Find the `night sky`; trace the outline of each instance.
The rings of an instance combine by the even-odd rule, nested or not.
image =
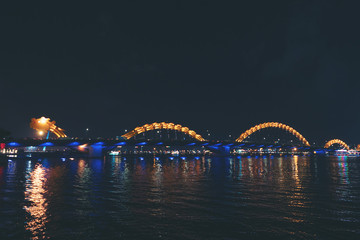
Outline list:
[[[0,128],[9,129],[14,137],[34,136],[34,131],[29,128],[30,118],[45,116],[57,121],[58,125],[67,130],[68,136],[83,136],[86,128],[90,128],[91,136],[113,137],[137,126],[156,121],[179,123],[205,135],[207,129],[220,140],[229,134],[236,136],[256,124],[268,121],[278,121],[292,126],[306,137],[310,142],[339,138],[348,143],[360,143],[359,105],[360,73],[360,48],[359,15],[360,1],[267,1],[132,1],[113,1],[117,4],[105,5],[101,1],[66,4],[61,1],[55,4],[37,6],[28,1],[27,5],[17,3],[12,6],[0,6],[0,91],[1,108]]]

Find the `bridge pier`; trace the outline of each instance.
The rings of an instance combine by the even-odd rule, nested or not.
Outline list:
[[[90,157],[97,158],[102,157],[107,150],[108,149],[104,146],[100,145],[92,145],[88,146],[88,156]]]
[[[228,146],[208,146],[207,148],[211,150],[213,152],[218,155],[225,156],[231,155],[230,154],[230,150],[232,149]]]

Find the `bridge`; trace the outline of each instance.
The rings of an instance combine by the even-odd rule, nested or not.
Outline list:
[[[87,139],[47,139],[41,140],[37,139],[28,139],[26,140],[7,141],[3,143],[5,148],[60,148],[66,148],[71,149],[77,152],[82,152],[86,153],[90,156],[98,157],[109,151],[116,149],[120,147],[125,148],[130,152],[134,152],[134,149],[139,148],[144,148],[144,150],[152,150],[156,149],[161,150],[167,149],[172,150],[177,149],[197,151],[199,153],[200,149],[203,149],[201,153],[210,152],[222,155],[229,155],[233,149],[248,149],[252,150],[267,149],[273,149],[274,152],[282,150],[292,151],[294,149],[299,152],[310,151],[314,149],[306,146],[288,145],[259,144],[231,141],[208,141],[174,140],[139,140],[131,139],[127,140]]]
[[[225,140],[221,141],[211,141],[207,140],[193,130],[179,124],[169,123],[164,122],[147,124],[137,127],[121,136],[121,139],[89,139],[69,138],[64,134],[64,130],[54,125],[55,121],[51,122],[49,118],[42,118],[38,119],[32,119],[30,126],[38,131],[47,131],[47,135],[46,139],[27,139],[9,140],[1,142],[1,149],[10,148],[25,149],[31,147],[44,148],[65,148],[80,152],[85,152],[92,156],[99,156],[106,152],[119,148],[128,149],[164,149],[164,147],[168,149],[174,148],[181,149],[196,149],[204,151],[202,152],[210,151],[217,154],[226,155],[245,149],[251,150],[270,149],[274,152],[285,151],[290,152],[294,151],[301,152],[323,152],[336,145],[346,149],[350,149],[346,143],[338,139],[334,139],[327,142],[323,147],[315,146],[311,146],[304,136],[293,128],[285,124],[277,122],[268,122],[256,125],[245,131],[234,141]],[[293,136],[298,139],[298,144],[261,143],[246,141],[252,134],[267,128],[272,128],[279,129]],[[159,130],[172,131],[188,136],[188,139],[151,139],[147,138],[143,139],[136,137],[143,136],[147,132],[152,132],[159,135]],[[57,139],[49,139],[49,132],[54,133]]]

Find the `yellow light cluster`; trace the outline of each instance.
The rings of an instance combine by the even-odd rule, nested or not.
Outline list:
[[[241,134],[239,138],[236,139],[237,142],[241,142],[246,138],[255,132],[265,128],[279,128],[284,130],[292,134],[301,141],[304,145],[309,146],[310,146],[309,142],[298,132],[293,128],[287,125],[281,123],[275,122],[267,122],[255,126],[249,129],[242,134]]]
[[[346,144],[346,143],[339,139],[334,139],[329,141],[325,144],[324,148],[328,148],[334,144],[338,144],[342,146],[348,150],[351,148]]]
[[[64,132],[64,130],[60,128],[55,125],[56,122],[54,121],[50,121],[50,118],[40,117],[42,118],[35,119],[37,118],[32,118],[30,123],[30,127],[38,131],[39,135],[43,135],[45,132],[49,131],[53,133],[59,138],[67,137],[67,136]]]
[[[194,131],[189,129],[188,127],[183,127],[183,126],[179,124],[160,122],[162,123],[153,122],[155,123],[150,124],[146,124],[140,127],[137,127],[133,130],[121,136],[124,137],[122,138],[129,139],[135,136],[144,132],[153,130],[162,129],[176,130],[177,131],[182,132],[198,140],[199,141],[205,141],[205,139]]]

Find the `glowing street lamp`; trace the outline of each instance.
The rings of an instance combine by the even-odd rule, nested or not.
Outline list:
[[[89,138],[89,128],[86,128],[85,131],[85,138]]]

